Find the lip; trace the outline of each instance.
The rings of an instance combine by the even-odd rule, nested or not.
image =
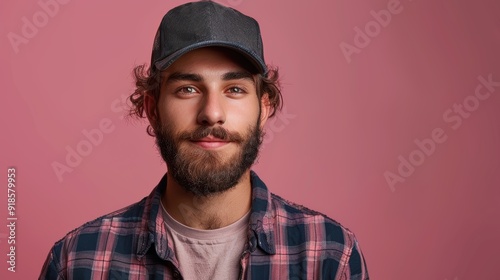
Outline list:
[[[199,146],[203,148],[208,149],[218,148],[224,146],[230,142],[228,141],[213,137],[205,137],[203,138],[192,142]]]

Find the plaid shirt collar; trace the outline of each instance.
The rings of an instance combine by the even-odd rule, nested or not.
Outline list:
[[[158,184],[147,198],[145,202],[145,210],[142,217],[141,232],[138,239],[137,254],[139,259],[145,256],[150,247],[154,244],[156,252],[160,258],[171,261],[178,266],[177,261],[172,257],[174,250],[165,244],[169,244],[164,228],[164,221],[160,205],[162,196],[165,190],[167,183],[167,174],[165,174]],[[271,213],[271,195],[263,181],[257,175],[254,171],[251,171],[252,201],[249,229],[249,242],[250,246],[249,250],[253,252],[257,246],[268,254],[275,254],[276,250],[274,242],[275,238],[274,228],[275,220]]]

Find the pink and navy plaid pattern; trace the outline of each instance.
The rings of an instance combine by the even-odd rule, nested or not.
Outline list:
[[[248,233],[249,239],[240,263],[240,279],[341,279],[362,280],[369,279],[363,255],[353,233],[325,215],[287,201],[271,193],[257,175],[252,171],[251,175],[252,189],[252,206]],[[137,203],[94,220],[70,232],[53,246],[44,264],[39,279],[173,279],[183,279],[179,267],[171,241],[167,239],[160,204],[160,200],[166,185],[166,174],[150,195]]]

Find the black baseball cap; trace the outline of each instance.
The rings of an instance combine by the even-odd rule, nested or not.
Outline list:
[[[184,4],[176,7],[167,12],[161,22],[154,40],[151,62],[152,69],[163,71],[184,54],[195,49],[212,46],[226,47],[239,53],[249,60],[259,73],[267,75],[267,68],[264,60],[262,39],[258,22],[254,19],[232,8],[210,1],[198,1]]]

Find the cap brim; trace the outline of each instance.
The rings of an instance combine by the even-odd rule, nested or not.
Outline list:
[[[193,44],[178,50],[172,54],[154,63],[156,68],[161,71],[165,70],[183,55],[193,50],[205,47],[225,47],[236,51],[244,56],[249,61],[254,65],[258,72],[264,75],[267,75],[267,67],[264,62],[260,59],[258,55],[249,50],[238,45],[230,42],[220,41],[207,41]]]

